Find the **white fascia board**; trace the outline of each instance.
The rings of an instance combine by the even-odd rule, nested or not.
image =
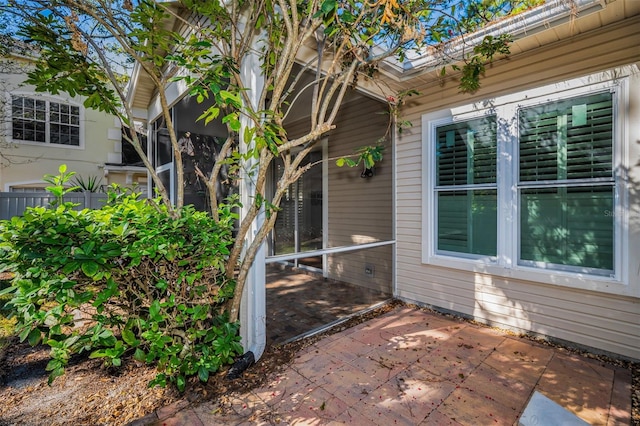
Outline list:
[[[165,91],[167,103],[170,108],[180,101],[188,91],[188,87],[184,80],[180,80],[178,81],[174,81],[170,83],[165,87]],[[160,99],[157,94],[152,101],[147,112],[147,121],[151,122],[162,114],[162,107]]]
[[[136,90],[138,82],[140,78],[141,67],[139,63],[136,62],[131,73],[131,77],[127,86],[127,91],[125,97],[125,99],[128,105],[131,106],[135,97]]]
[[[443,65],[442,57],[444,53],[455,61],[463,58],[464,52],[472,46],[479,45],[486,36],[497,36],[501,34],[509,34],[516,40],[567,22],[573,13],[581,16],[602,10],[607,6],[604,0],[572,0],[576,8],[572,8],[571,2],[563,0],[550,0],[543,5],[489,25],[478,31],[445,45],[441,54],[433,53],[420,54],[409,52],[405,60],[401,62],[395,58],[390,58],[383,63],[383,68],[399,79],[403,79],[421,72],[433,70]],[[431,47],[427,48],[433,52],[437,48]]]
[[[148,111],[147,109],[135,107],[131,109],[133,116],[134,121],[139,121],[146,122],[148,118]]]

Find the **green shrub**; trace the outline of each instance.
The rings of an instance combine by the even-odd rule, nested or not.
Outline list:
[[[33,345],[43,342],[51,347],[51,359],[47,367],[50,382],[62,374],[71,354],[89,351],[91,357],[103,357],[106,363],[118,367],[125,355],[130,354],[137,360],[156,364],[159,372],[150,385],[165,385],[170,381],[183,391],[187,377],[196,375],[203,381],[242,352],[236,323],[229,323],[223,309],[224,302],[233,295],[234,283],[225,277],[224,262],[233,241],[232,230],[234,219],[231,209],[223,207],[217,224],[207,213],[197,211],[190,206],[181,209],[178,217],[172,217],[158,200],[140,200],[138,195],[120,191],[113,186],[108,193],[108,201],[102,209],[76,211],[73,204],[63,202],[50,209],[39,207],[28,209],[23,216],[0,222],[0,270],[15,274],[10,287],[0,293],[11,295],[10,306],[18,320],[16,328],[21,341],[27,340]]]

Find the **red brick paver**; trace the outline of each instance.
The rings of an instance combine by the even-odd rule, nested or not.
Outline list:
[[[221,418],[210,403],[193,407],[175,406],[162,409],[145,424],[140,418],[136,424],[171,425],[258,425],[262,424],[309,425],[373,424],[380,425],[515,425],[533,392],[538,391],[589,423],[595,425],[629,425],[631,406],[631,374],[628,370],[474,324],[409,307],[400,307],[386,314],[317,342],[299,353],[287,368],[275,375],[261,388],[239,397],[234,405],[235,414]]]

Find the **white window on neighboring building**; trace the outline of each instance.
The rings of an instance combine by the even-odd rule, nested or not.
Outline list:
[[[12,122],[12,138],[14,142],[31,142],[47,144],[74,146],[81,146],[81,107],[74,105],[41,98],[37,98],[19,95],[12,95],[11,104]]]
[[[565,84],[508,96],[423,116],[423,136],[426,142],[424,219],[425,233],[423,260],[428,263],[473,270],[482,264],[494,273],[539,280],[546,273],[548,283],[555,282],[550,276],[560,273],[576,277],[590,276],[592,280],[625,281],[624,253],[626,202],[624,153],[628,146],[622,136],[625,87],[623,79],[616,82],[605,82],[591,86]]]
[[[46,187],[44,186],[25,186],[15,185],[17,186],[12,186],[9,188],[9,192],[27,192],[31,193],[40,192],[46,192]]]

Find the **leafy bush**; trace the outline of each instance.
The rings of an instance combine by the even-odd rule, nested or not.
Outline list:
[[[188,376],[197,375],[201,381],[242,353],[237,323],[229,323],[223,309],[224,302],[233,295],[234,283],[225,276],[224,264],[232,240],[233,214],[228,206],[222,206],[219,222],[215,222],[208,214],[186,207],[179,211],[178,217],[172,217],[158,200],[140,200],[137,195],[112,188],[108,191],[108,201],[102,209],[76,211],[73,204],[63,202],[50,209],[39,207],[28,209],[23,216],[0,222],[0,271],[15,273],[11,286],[0,293],[13,296],[9,304],[18,319],[17,330],[21,341],[27,340],[33,345],[43,342],[51,347],[51,359],[47,367],[50,382],[64,373],[64,368],[72,354],[90,351],[90,357],[102,357],[108,365],[119,366],[127,353],[137,360],[157,364],[159,372],[150,385],[164,385],[172,381],[183,391]],[[65,179],[59,178],[54,188],[59,194]]]

